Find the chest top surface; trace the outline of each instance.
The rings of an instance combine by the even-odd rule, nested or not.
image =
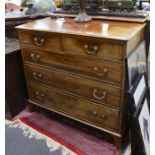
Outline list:
[[[52,32],[56,33],[67,34],[83,36],[97,37],[101,38],[110,39],[122,40],[126,41],[131,39],[134,35],[144,28],[145,24],[146,23],[140,23],[142,24],[136,23],[123,22],[111,21],[97,20],[93,20],[89,22],[83,23],[77,23],[72,19],[74,18],[65,18],[64,20],[60,19],[53,19],[49,17],[46,18],[18,26],[16,27],[17,29],[32,30],[47,32]]]

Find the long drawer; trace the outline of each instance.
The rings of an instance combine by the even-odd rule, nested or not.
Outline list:
[[[57,67],[63,70],[71,71],[77,73],[81,75],[85,75],[86,76],[91,77],[104,81],[112,83],[113,82],[114,83],[121,84],[123,80],[123,64],[121,63],[117,63],[109,61],[103,61],[91,60],[75,56],[76,55],[65,54],[61,53],[49,52],[36,49],[31,49],[23,47],[22,49],[22,53],[24,61],[29,62],[35,63],[48,66],[52,66]]]
[[[91,40],[89,36],[89,38],[80,39],[82,38],[77,39],[79,38],[64,37],[62,40],[63,41],[63,45],[64,51],[65,51],[78,54],[79,55],[87,56],[91,56],[101,58],[113,60],[122,61],[124,57],[123,45],[120,43],[114,43],[110,42],[110,43],[99,40],[95,38],[91,38]]]
[[[39,49],[46,48],[51,49],[55,49],[59,50],[62,49],[61,45],[60,36],[59,36],[55,34],[37,31],[30,31],[22,30],[18,30],[19,37],[20,43],[20,44],[28,46],[28,45],[34,47],[38,47]]]
[[[119,111],[103,106],[101,106],[94,104],[73,96],[58,92],[53,89],[48,89],[48,88],[37,85],[30,83],[28,83],[28,89],[30,100],[31,101],[35,102],[46,108],[53,109],[60,112],[64,113],[70,116],[72,116],[76,118],[90,123],[93,125],[107,129],[109,129],[109,128],[114,131],[117,131],[119,126]]]
[[[89,80],[73,76],[64,72],[61,72],[57,70],[49,70],[34,66],[26,64],[24,65],[25,69],[26,79],[36,82],[39,84],[41,83],[42,84],[55,88],[59,89],[59,90],[67,92],[89,100],[103,104],[104,104],[117,107],[119,108],[121,103],[121,90],[119,87],[115,87],[108,85],[104,84],[101,82],[96,81],[92,80],[89,79]]]

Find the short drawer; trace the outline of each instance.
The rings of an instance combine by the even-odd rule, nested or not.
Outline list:
[[[51,33],[42,32],[38,31],[30,31],[22,30],[18,30],[19,37],[20,43],[22,46],[23,44],[27,46],[29,45],[30,46],[41,48],[55,49],[59,49],[59,50],[61,49],[61,45],[60,38],[59,36]]]
[[[122,61],[123,59],[123,45],[120,43],[115,43],[109,42],[111,43],[105,43],[96,39],[89,39],[91,38],[85,39],[80,39],[64,37],[63,39],[63,43],[64,51],[69,52],[76,54],[87,56],[92,56],[107,59],[119,61]]]
[[[94,125],[104,128],[115,130],[118,130],[119,118],[119,111],[103,106],[99,106],[76,97],[59,92],[54,90],[55,89],[50,89],[37,85],[30,83],[28,85],[28,89],[30,100],[31,101],[35,102],[43,107],[50,109],[52,109],[68,115],[69,116],[82,120],[91,124]]]
[[[33,81],[39,83],[55,88],[59,89],[60,90],[77,96],[96,102],[103,104],[119,107],[120,107],[121,101],[121,89],[118,87],[112,87],[114,86],[104,84],[104,83],[93,80],[89,80],[77,77],[74,76],[64,72],[61,72],[57,70],[49,70],[34,66],[25,64],[25,71],[27,80]]]
[[[84,58],[78,57],[74,55],[59,53],[50,52],[38,50],[39,49],[34,49],[22,48],[22,53],[24,61],[29,62],[35,63],[48,66],[56,67],[60,69],[73,72],[82,75],[98,79],[106,82],[113,83],[121,84],[123,80],[123,64],[109,61],[101,61],[91,60]]]

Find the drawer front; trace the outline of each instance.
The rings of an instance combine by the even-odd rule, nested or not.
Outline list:
[[[121,61],[123,60],[123,48],[122,44],[116,43],[106,43],[92,39],[90,41],[90,38],[86,39],[79,39],[69,38],[65,37],[67,38],[63,38],[63,46],[65,51],[78,54],[81,55],[88,56],[92,56],[107,59]]]
[[[51,52],[47,52],[35,49],[22,48],[22,52],[24,60],[24,61],[36,63],[49,66],[53,65],[53,66],[63,70],[67,70],[73,72],[83,75],[95,78],[107,82],[111,82],[119,84],[123,83],[122,82],[123,76],[122,71],[123,73],[123,65],[120,63],[116,63],[108,61],[103,61],[103,62],[92,60],[88,60],[84,58],[76,57],[74,55],[55,53]]]
[[[60,37],[51,33],[51,34],[49,33],[37,31],[18,31],[19,36],[20,44],[23,44],[27,46],[27,45],[36,47],[41,48],[57,49],[61,49],[61,44]]]
[[[59,72],[55,70],[48,70],[37,67],[36,67],[29,65],[25,65],[25,69],[26,77],[27,79],[35,82],[44,84],[51,87],[56,88],[62,91],[63,91],[82,97],[92,101],[102,103],[100,104],[105,104],[113,106],[120,107],[121,99],[121,89],[119,88],[113,87],[109,85],[106,85],[100,82],[94,82],[94,80],[91,80],[83,79],[67,74],[63,72]]]
[[[119,117],[119,112],[116,110],[103,106],[98,106],[90,102],[88,102],[84,100],[78,99],[80,98],[75,97],[62,93],[59,92],[52,89],[50,89],[40,86],[30,83],[29,82],[28,87],[30,100],[39,104],[44,107],[58,111],[64,113],[68,115],[76,118],[90,123],[94,125],[98,126],[102,128],[106,128],[116,130],[118,129]]]

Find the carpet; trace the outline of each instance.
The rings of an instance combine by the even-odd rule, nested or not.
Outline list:
[[[67,148],[56,141],[52,139],[31,127],[22,121],[22,120],[19,119],[13,122],[7,121],[6,120],[5,127],[5,155],[52,155],[76,155],[76,154]]]
[[[107,142],[106,141],[95,136],[82,131],[78,129],[61,122],[61,121],[56,120],[53,116],[53,118],[49,118],[45,115],[42,113],[34,112],[30,113],[26,110],[24,110],[24,111],[14,118],[13,121],[19,120],[23,123],[49,138],[56,142],[61,146],[67,149],[70,153],[70,155],[76,154],[79,155],[119,155],[119,151],[117,149],[114,145]],[[43,154],[39,154],[37,155],[41,155]],[[61,155],[63,154],[59,154],[57,155]]]

